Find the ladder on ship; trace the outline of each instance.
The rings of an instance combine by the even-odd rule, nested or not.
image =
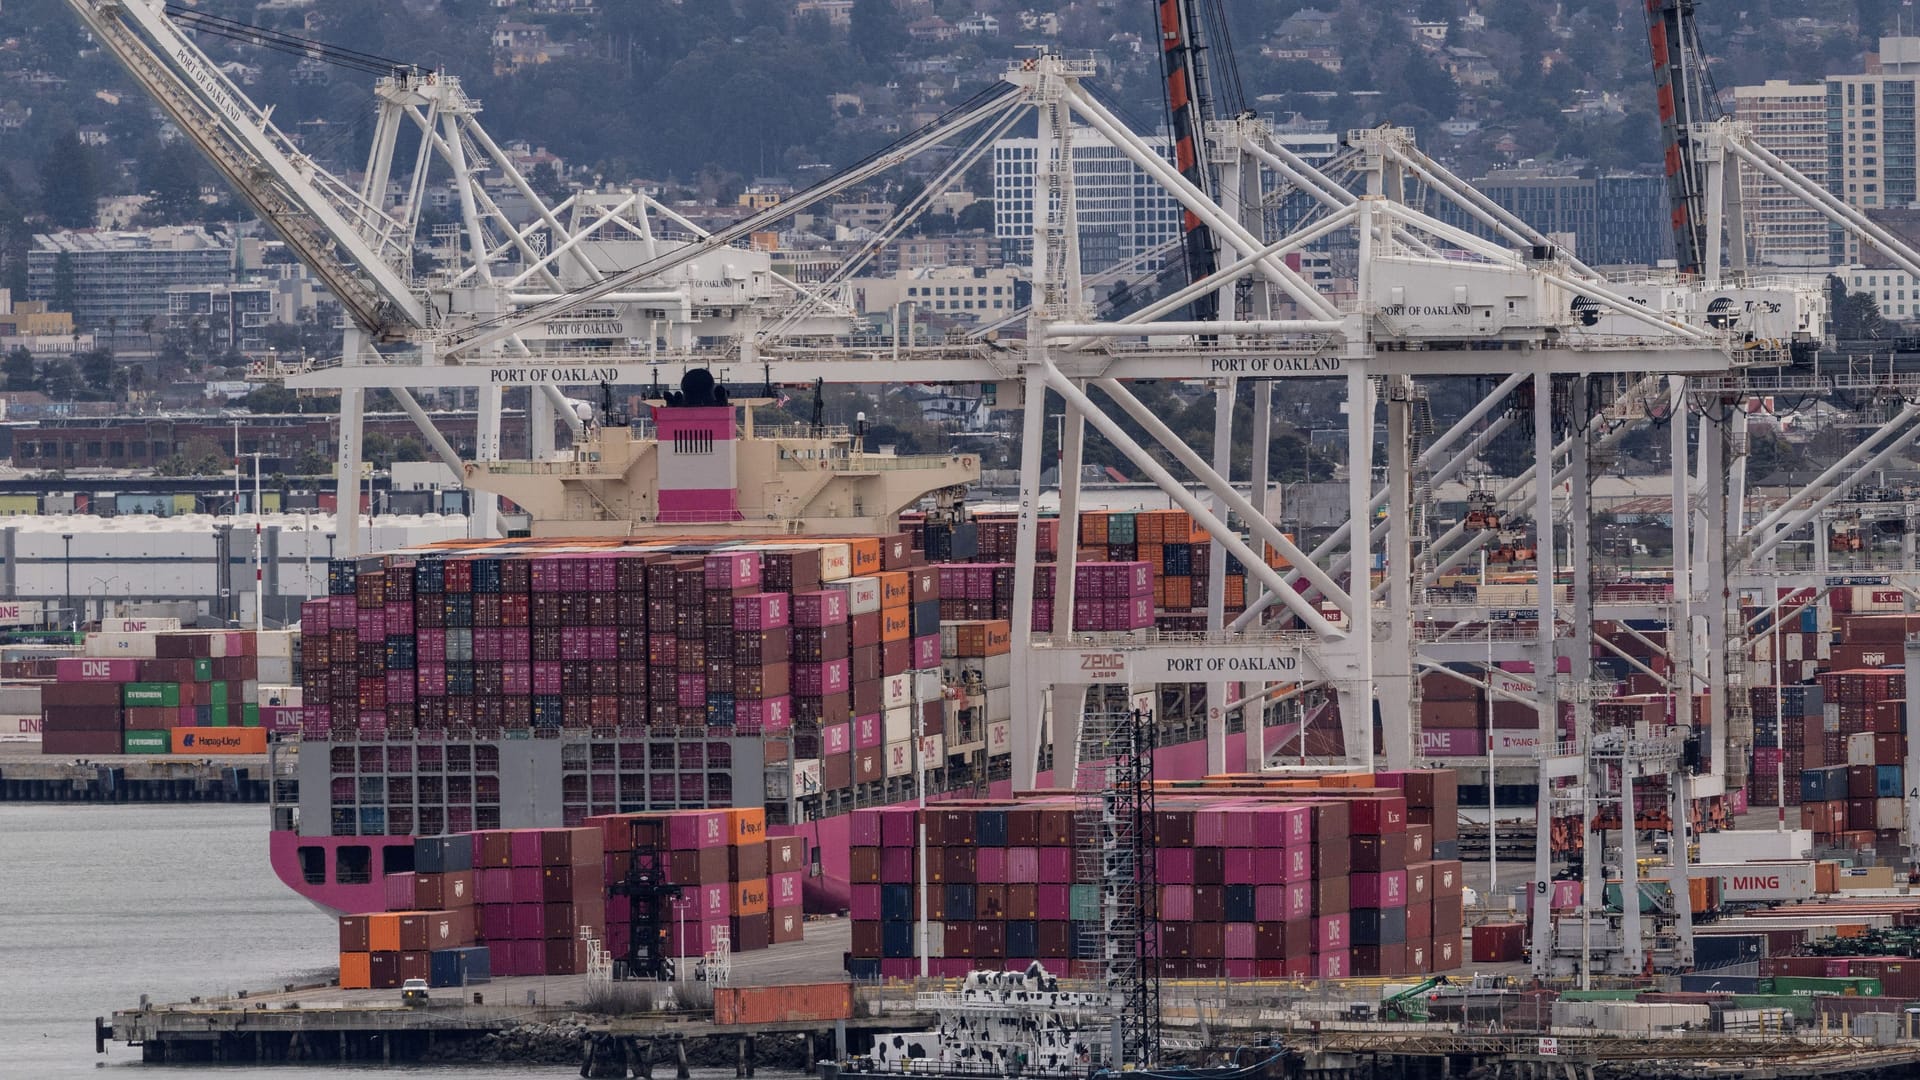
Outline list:
[[[1080,913],[1079,943],[1080,970],[1087,971],[1112,998],[1118,1023],[1115,1067],[1149,1067],[1157,1062],[1160,1047],[1159,952],[1155,934],[1158,920],[1153,752],[1156,743],[1154,716],[1148,709],[1090,712],[1082,721],[1075,782],[1077,881],[1097,887],[1099,894],[1099,911]]]

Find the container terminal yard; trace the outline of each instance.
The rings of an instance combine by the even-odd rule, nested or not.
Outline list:
[[[312,515],[169,519],[11,519],[0,571],[13,599],[59,613],[0,657],[5,713],[37,737],[43,763],[0,759],[6,799],[264,799],[270,872],[337,919],[338,964],[325,984],[126,1009],[95,1021],[95,1044],[132,1043],[148,1062],[432,1062],[475,1051],[508,1061],[549,1037],[594,1077],[724,1061],[848,1071],[1063,1076],[1201,1062],[1258,1042],[1288,1076],[1910,1076],[1920,1055],[1919,741],[1908,738],[1904,682],[1920,651],[1920,561],[1907,497],[1880,479],[1920,429],[1912,376],[1813,365],[1830,338],[1824,285],[1749,269],[1741,200],[1763,180],[1914,276],[1920,254],[1715,114],[1686,0],[1646,5],[1679,266],[1630,279],[1605,275],[1449,173],[1402,127],[1347,131],[1333,160],[1307,163],[1262,118],[1219,111],[1203,43],[1225,44],[1198,0],[1160,2],[1171,159],[1105,104],[1092,60],[1040,51],[889,149],[711,234],[640,191],[589,191],[549,204],[499,148],[456,74],[381,63],[365,173],[335,177],[306,155],[195,42],[233,27],[153,0],[67,0],[90,34],[342,304],[343,355],[282,372],[287,388],[338,395],[337,466],[323,561]],[[846,279],[1014,130],[1036,132],[1027,307],[980,332],[936,340],[860,326]],[[773,407],[832,385],[973,385],[1021,420],[1009,508],[985,507],[977,453],[898,453],[855,425],[797,424]],[[1079,133],[1092,130],[1184,213],[1184,237],[1151,255],[1185,276],[1144,308],[1104,311],[1082,262]],[[930,179],[844,268],[803,283],[780,272],[754,236],[914,159]],[[1313,394],[1346,416],[1338,524],[1290,531],[1270,474],[1275,404]],[[363,515],[367,391],[390,395],[464,488],[460,514]],[[1751,491],[1752,431],[1784,399],[1847,403],[1863,434],[1808,484],[1774,497]],[[1596,534],[1596,486],[1653,456],[1654,545]],[[1194,448],[1135,392],[1152,381],[1214,406],[1211,446]],[[458,237],[438,261],[413,259],[429,175],[458,192]],[[413,395],[421,387],[474,391],[472,454],[458,454]],[[1152,495],[1109,506],[1085,482],[1089,446],[1118,451]],[[370,55],[252,27],[252,39],[367,72]],[[502,456],[507,396],[526,424],[525,460]],[[517,222],[494,199],[502,181],[536,211]],[[1478,224],[1470,233],[1422,210],[1441,199]],[[73,589],[76,548],[100,594]]]

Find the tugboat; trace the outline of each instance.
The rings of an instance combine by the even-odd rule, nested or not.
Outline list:
[[[1124,1075],[1152,1080],[1290,1080],[1302,1073],[1300,1054],[1277,1043],[1239,1048],[1225,1064],[1214,1066],[1145,1066],[1117,1060],[1116,1006],[1111,994],[1059,988],[1058,980],[1036,961],[1022,971],[975,971],[964,978],[958,991],[920,994],[920,1004],[940,1018],[936,1031],[881,1036],[867,1055],[819,1063],[822,1080],[857,1080],[865,1076],[896,1074],[928,1080],[1093,1080]]]

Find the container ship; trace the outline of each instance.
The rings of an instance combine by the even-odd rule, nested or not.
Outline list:
[[[383,877],[413,869],[414,837],[492,829],[576,826],[595,814],[764,805],[770,833],[803,837],[811,854],[809,905],[823,911],[847,907],[850,812],[915,799],[922,776],[929,793],[1008,794],[1013,521],[972,520],[963,500],[979,464],[966,454],[910,456],[866,447],[861,432],[822,426],[756,427],[753,398],[734,399],[698,370],[631,419],[609,410],[563,461],[471,463],[467,485],[509,498],[530,515],[522,537],[437,543],[329,565],[327,594],[301,611],[298,801],[273,807],[272,866],[286,884],[334,914],[380,909]],[[1194,626],[1193,597],[1207,595],[1205,540],[1180,511],[1099,516],[1084,530],[1073,613],[1076,630]],[[1204,724],[1164,716],[1157,768],[1163,778],[1199,777],[1205,770]],[[1052,629],[1051,575],[1042,574],[1035,629]],[[1230,566],[1229,604],[1244,602],[1244,577]],[[1042,529],[1042,558],[1049,557],[1055,530]]]

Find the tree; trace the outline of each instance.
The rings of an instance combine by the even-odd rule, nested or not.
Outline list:
[[[82,377],[93,394],[102,399],[114,399],[125,382],[119,375],[112,351],[108,348],[100,347],[76,355],[75,359]]]
[[[91,151],[80,142],[77,131],[71,131],[65,136],[55,140],[41,166],[40,179],[43,206],[47,216],[54,224],[67,228],[85,228],[93,225],[100,188],[99,170]]]
[[[64,250],[57,254],[54,262],[50,301],[51,310],[70,313],[75,310],[76,302],[75,272],[71,255]]]
[[[905,48],[910,40],[903,17],[891,0],[856,0],[850,12],[849,41],[871,63],[877,64],[893,56]]]
[[[200,200],[203,167],[197,152],[182,138],[162,146],[142,161],[140,185],[149,199],[141,215],[160,223],[197,220],[204,207]]]
[[[1834,336],[1842,340],[1863,340],[1890,337],[1891,328],[1879,309],[1876,299],[1870,292],[1849,292],[1840,276],[1834,275],[1828,278],[1831,314]]]
[[[4,371],[5,379],[5,390],[9,392],[22,392],[36,389],[35,372],[35,362],[31,353],[25,347],[16,347],[8,352],[0,369]]]

